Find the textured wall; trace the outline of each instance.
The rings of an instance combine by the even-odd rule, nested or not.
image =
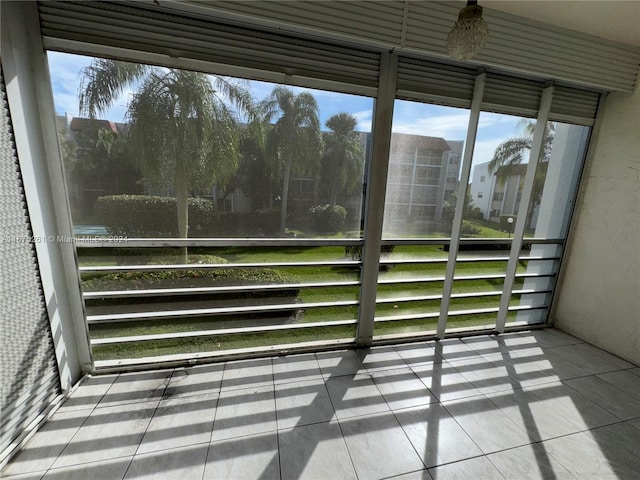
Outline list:
[[[606,101],[592,163],[586,174],[582,202],[578,206],[576,232],[569,247],[567,269],[559,290],[555,324],[560,328],[621,357],[640,365],[640,137],[638,127],[640,123],[640,89],[633,94],[612,93]]]
[[[0,275],[0,403],[1,418],[0,453],[37,414],[48,406],[50,398],[59,393],[59,380],[50,327],[42,290],[34,246],[30,241],[32,235],[9,117],[4,80],[0,74]]]

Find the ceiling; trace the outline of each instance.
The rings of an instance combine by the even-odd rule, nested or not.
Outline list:
[[[635,0],[479,0],[479,5],[489,8],[573,30],[640,47],[640,1]]]

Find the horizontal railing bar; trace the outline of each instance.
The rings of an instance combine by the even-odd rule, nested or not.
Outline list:
[[[159,289],[123,290],[111,291],[99,291],[83,292],[83,298],[87,300],[110,298],[150,297],[163,296],[197,295],[254,292],[276,290],[284,290],[310,288],[337,287],[359,286],[360,282],[356,280],[352,281],[326,282],[297,283],[285,284],[250,285],[215,287],[191,287]]]
[[[394,245],[450,245],[450,238],[395,238],[393,239],[384,239],[380,242],[385,246]],[[461,238],[459,243],[464,244],[493,245],[500,244],[508,245],[512,243],[512,238]],[[565,240],[556,238],[549,239],[541,238],[524,238],[522,244],[563,244]]]
[[[381,298],[376,300],[376,304],[398,303],[420,301],[442,300],[442,294],[436,294],[434,295],[429,295],[406,297],[397,297]],[[482,297],[497,296],[502,294],[501,290],[497,291],[470,292],[462,293],[457,293],[451,294],[451,298],[471,298]],[[511,295],[537,294],[544,293],[550,293],[552,290],[521,289],[523,290],[513,290]]]
[[[193,365],[211,359],[220,360],[259,357],[300,352],[335,349],[351,347],[356,345],[355,338],[347,338],[343,339],[319,340],[314,341],[251,347],[236,349],[165,355],[149,357],[107,360],[98,360],[94,362],[94,370],[103,373],[122,371],[122,369],[145,369],[151,366],[160,368],[169,364],[182,364]]]
[[[380,263],[383,264],[422,264],[447,263],[448,259],[446,258],[415,258],[403,259],[381,258]],[[504,261],[508,261],[510,257],[507,256],[503,257],[464,257],[456,259],[456,263],[493,262]],[[546,257],[544,256],[520,256],[517,260],[526,261],[538,261],[557,260],[561,258],[557,256]]]
[[[240,263],[205,264],[133,265],[101,266],[79,266],[80,273],[121,273],[139,271],[165,271],[221,269],[246,268],[309,267],[359,266],[361,262],[356,260],[348,261],[300,262],[262,262]],[[433,258],[429,259],[413,258],[411,259],[381,259],[380,263],[385,265],[402,264],[447,264],[447,258]],[[508,257],[467,257],[457,259],[456,262],[465,263],[500,261],[507,261]],[[550,257],[537,257],[521,256],[518,260],[527,261],[545,261],[556,260],[560,258],[556,256]]]
[[[193,247],[277,247],[300,246],[314,247],[333,246],[358,246],[364,243],[362,239],[333,239],[311,238],[190,238],[183,239],[177,238],[131,238],[115,236],[87,236],[83,237],[75,237],[74,242],[77,248],[132,248]]]
[[[318,322],[287,325],[273,325],[258,327],[248,327],[210,330],[186,332],[178,332],[172,333],[143,335],[120,337],[113,337],[91,340],[91,345],[102,345],[128,343],[143,341],[166,340],[209,336],[232,335],[236,334],[259,333],[273,331],[306,329],[311,328],[319,328],[352,325],[356,324],[358,320],[346,320],[342,321]]]
[[[342,300],[344,301],[302,303],[228,307],[175,310],[167,311],[114,314],[87,315],[87,323],[92,324],[125,321],[187,317],[207,316],[227,314],[250,313],[258,313],[278,311],[297,310],[308,308],[347,306],[359,305],[359,300]]]
[[[374,318],[374,323],[379,323],[399,321],[406,320],[416,320],[432,318],[437,319],[439,316],[439,311],[437,312],[430,312],[417,314],[401,315],[378,317]]]
[[[374,319],[374,323],[383,322],[390,322],[425,319],[432,318],[439,318],[439,312],[429,312],[427,313],[405,315],[400,315],[381,317],[377,317]],[[448,311],[448,316],[457,316],[490,313],[496,313],[499,311],[499,307],[489,307],[489,308]],[[519,311],[543,309],[549,308],[546,305],[544,306],[515,306],[509,307],[509,311]]]
[[[133,290],[117,291],[106,291],[84,292],[82,297],[86,300],[93,300],[113,298],[129,298],[191,295],[198,295],[222,293],[242,293],[275,290],[281,290],[311,288],[359,286],[359,281],[329,282],[287,284],[260,285],[250,286],[212,287],[201,287],[166,289]],[[442,299],[442,295],[426,295],[428,296],[380,298],[376,303],[386,303]],[[451,298],[468,298],[500,295],[503,291],[492,291],[490,292],[472,292],[452,294]],[[529,294],[550,293],[552,290],[542,290],[528,289],[526,290],[514,290],[511,294]]]
[[[378,285],[417,283],[442,282],[446,279],[443,277],[411,277],[409,278],[387,279],[378,279]],[[479,280],[500,279],[505,278],[505,274],[493,274],[489,275],[465,276],[458,276],[454,277],[454,281],[466,281]],[[516,278],[536,278],[551,277],[555,276],[555,273],[542,274],[534,273],[522,273],[520,274],[516,274]]]
[[[336,266],[358,266],[362,263],[358,261],[327,261],[323,262],[272,262],[238,263],[206,264],[190,264],[156,265],[102,266],[79,267],[80,273],[119,273],[141,271],[148,271],[187,270],[225,269],[244,268],[263,268],[286,267],[313,267]]]
[[[362,246],[364,243],[363,239],[333,239],[311,238],[188,238],[184,239],[176,238],[130,238],[119,236],[76,236],[73,241],[77,248],[144,248],[181,247],[277,247],[300,246],[314,247],[333,246]],[[382,239],[382,245],[450,245],[450,238],[395,238],[395,239]],[[510,245],[513,239],[500,238],[462,238],[459,242],[482,245],[503,244]],[[524,238],[523,244],[564,244],[564,239]]]

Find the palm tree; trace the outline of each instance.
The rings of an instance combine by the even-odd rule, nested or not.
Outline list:
[[[176,196],[178,232],[181,239],[188,236],[188,195],[193,188],[208,188],[213,184],[223,185],[235,172],[238,162],[238,138],[237,113],[252,113],[252,101],[247,89],[222,77],[175,69],[148,66],[106,59],[95,59],[83,70],[79,96],[81,113],[93,118],[107,110],[125,89],[137,87],[127,107],[126,118],[129,125],[128,133],[129,147],[136,164],[151,184],[161,187],[171,186]]]
[[[525,160],[531,150],[535,128],[535,121],[523,119],[520,123],[523,127],[523,132],[521,136],[505,140],[497,148],[488,166],[489,173],[495,173],[497,180],[503,185]],[[539,204],[541,199],[549,160],[550,160],[556,125],[556,122],[546,122],[543,141],[538,167],[535,174],[531,206],[527,215],[527,225],[530,225],[530,218],[533,213],[535,206]]]
[[[325,125],[332,131],[325,136],[325,141],[322,170],[324,174],[323,183],[323,189],[327,194],[327,198],[330,204],[336,204],[340,195],[347,196],[354,191],[362,179],[364,154],[358,139],[358,133],[354,131],[357,121],[350,113],[338,113],[327,120]]]
[[[281,172],[282,176],[281,210],[280,233],[284,233],[286,226],[288,193],[291,174],[300,175],[314,173],[317,169],[321,155],[322,145],[318,112],[318,105],[313,95],[307,92],[296,94],[289,88],[282,86],[276,86],[267,100],[262,104],[264,117],[270,123],[277,115],[279,117],[268,134],[268,145],[277,170]]]

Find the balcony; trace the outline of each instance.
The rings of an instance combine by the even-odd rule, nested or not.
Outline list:
[[[8,478],[74,479],[182,478],[187,479],[231,478],[292,479],[299,478],[384,479],[504,478],[511,479],[637,478],[640,464],[636,449],[640,441],[640,368],[553,328],[498,336],[482,336],[372,348],[264,358],[153,371],[87,377],[2,473]]]
[[[563,240],[526,239],[513,272],[508,271],[509,255],[488,248],[511,248],[511,239],[463,239],[454,275],[447,271],[449,239],[412,239],[385,241],[373,297],[363,293],[361,240],[327,239],[199,239],[191,240],[143,239],[127,241],[123,248],[109,241],[77,241],[85,312],[96,369],[103,371],[126,367],[190,361],[193,356],[197,359],[264,355],[358,345],[357,328],[364,307],[362,297],[374,298],[373,342],[403,341],[409,337],[434,339],[442,325],[448,334],[464,329],[493,331],[502,313],[507,329],[545,323]],[[179,264],[179,243],[189,243],[189,264]],[[440,321],[443,302],[448,304],[446,324]],[[509,303],[500,307],[505,290]]]

